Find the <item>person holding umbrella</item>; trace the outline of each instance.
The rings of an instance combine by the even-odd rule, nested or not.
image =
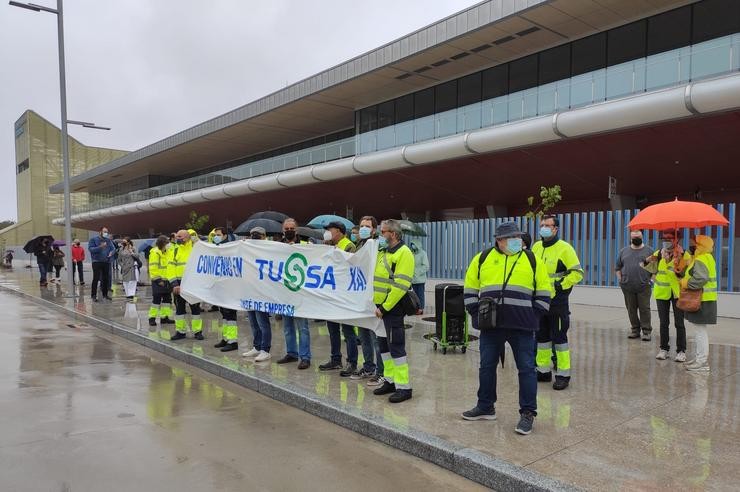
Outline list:
[[[53,253],[50,245],[51,241],[50,236],[42,239],[36,246],[34,250],[34,255],[36,256],[40,277],[40,286],[43,287],[47,286],[47,279],[48,273],[51,267],[51,261]]]
[[[64,262],[65,255],[58,244],[52,244],[52,252],[51,265],[53,266],[55,273],[55,277],[50,281],[55,282],[59,282],[61,269],[65,264],[65,260]]]

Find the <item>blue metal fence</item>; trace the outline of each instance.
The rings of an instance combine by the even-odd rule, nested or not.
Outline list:
[[[617,286],[614,266],[618,252],[629,244],[629,232],[626,226],[638,210],[596,211],[560,214],[560,236],[574,246],[584,268],[584,284],[595,286]],[[418,238],[427,252],[430,260],[429,278],[462,279],[473,256],[478,252],[493,245],[493,237],[496,226],[503,221],[514,220],[537,241],[539,222],[522,217],[426,222],[418,224],[428,233],[426,237]],[[704,234],[713,238],[715,243],[714,255],[717,263],[717,274],[720,290],[731,292],[739,290],[736,279],[739,272],[734,271],[736,212],[736,203],[716,205],[716,209],[730,220],[729,227],[709,227],[692,231],[698,234]],[[658,249],[660,242],[659,231],[647,231],[642,232],[648,247]],[[688,239],[690,231],[686,228],[683,239],[684,247],[688,249]]]

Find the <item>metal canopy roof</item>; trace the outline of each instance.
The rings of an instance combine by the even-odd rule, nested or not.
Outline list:
[[[353,126],[355,110],[534,52],[688,3],[695,0],[490,0],[478,4],[408,35],[234,110],[171,136],[72,178],[72,191],[92,191],[146,175],[177,176],[221,163],[284,146]],[[49,188],[52,193],[62,193],[61,183]]]

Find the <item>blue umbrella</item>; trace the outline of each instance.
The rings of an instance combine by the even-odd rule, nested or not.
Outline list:
[[[138,247],[138,252],[144,252],[147,250],[152,248],[155,241],[154,239],[144,240]]]
[[[308,223],[308,227],[317,228],[323,228],[327,225],[332,222],[340,222],[344,224],[348,232],[355,225],[350,221],[343,217],[335,215],[320,215],[315,217]]]

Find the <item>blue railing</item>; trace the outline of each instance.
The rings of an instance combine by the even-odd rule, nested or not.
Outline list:
[[[560,237],[574,246],[584,268],[584,285],[599,286],[618,286],[614,268],[616,258],[620,249],[629,245],[629,232],[626,226],[638,210],[598,211],[560,214]],[[509,217],[508,218],[461,220],[419,223],[428,236],[415,239],[420,241],[428,254],[430,262],[429,278],[462,279],[473,256],[484,249],[492,246],[495,227],[503,221],[514,220],[536,240],[539,222],[522,217]],[[715,245],[714,251],[717,267],[718,288],[722,291],[731,292],[740,290],[740,271],[735,271],[736,207],[735,203],[716,205],[716,209],[731,221],[728,227],[709,227],[692,231],[684,230],[683,241],[684,247],[688,248],[689,233],[704,234],[713,238]],[[649,248],[658,249],[660,242],[659,232],[646,230],[642,232]]]

